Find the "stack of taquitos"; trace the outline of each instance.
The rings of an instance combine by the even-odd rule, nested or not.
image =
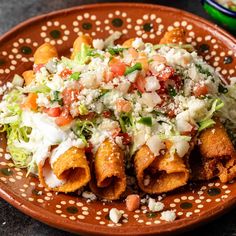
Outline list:
[[[136,154],[134,160],[136,173],[139,186],[144,192],[152,194],[156,194],[165,192],[173,190],[186,184],[188,180],[189,176],[189,171],[185,163],[184,158],[181,158],[175,153],[171,156],[170,151],[172,143],[166,140],[166,150],[165,154],[155,157],[148,147],[147,145],[142,146],[140,150]]]
[[[192,180],[209,180],[215,177],[219,177],[221,182],[225,183],[233,179],[236,175],[236,153],[232,143],[225,129],[222,124],[218,121],[216,121],[216,124],[212,127],[205,130],[200,133],[199,140],[199,146],[191,153],[190,158],[190,164],[192,171]]]

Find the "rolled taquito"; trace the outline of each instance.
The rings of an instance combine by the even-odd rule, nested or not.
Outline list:
[[[236,175],[236,153],[233,145],[225,129],[222,124],[218,121],[216,121],[216,124],[212,127],[204,130],[200,133],[199,138],[199,145],[190,156],[190,163],[192,171],[192,180],[209,180],[215,177],[219,178],[221,182],[225,183],[233,179]]]
[[[124,164],[124,155],[122,151],[116,143],[110,139],[106,139],[99,147],[96,153],[92,164],[92,168],[95,174],[90,182],[90,187],[93,192],[98,196],[105,199],[110,200],[115,200],[119,198],[126,188],[126,178]]]
[[[65,192],[73,192],[79,189],[87,184],[91,180],[90,173],[90,169],[86,158],[84,149],[80,149],[76,147],[72,147],[57,158],[53,164],[51,165],[48,158],[43,164],[39,164],[38,169],[39,178],[42,185],[47,188],[54,191]]]
[[[170,155],[170,150],[172,145],[171,142],[166,142],[166,151],[164,155],[154,156],[153,154],[147,145],[142,146],[138,151],[135,156],[134,163],[135,165],[136,175],[138,182],[139,187],[145,192],[151,194],[157,194],[170,191],[182,186],[186,184],[189,178],[189,171],[185,164],[184,159],[179,157],[176,153]]]

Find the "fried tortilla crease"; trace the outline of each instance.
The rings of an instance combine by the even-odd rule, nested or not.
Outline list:
[[[47,188],[54,191],[63,192],[73,192],[79,189],[87,184],[91,180],[89,166],[86,158],[84,149],[80,149],[76,147],[72,147],[67,150],[64,154],[60,155],[51,167],[50,163],[48,158],[43,165],[39,163],[38,170],[39,178],[42,185]]]
[[[154,156],[147,145],[142,146],[136,154],[134,159],[136,174],[139,186],[144,192],[151,194],[157,194],[170,191],[186,184],[189,178],[189,171],[185,163],[183,158],[181,158],[175,153],[171,155],[170,151],[172,144],[171,142],[167,141],[166,144],[167,149],[164,155]]]
[[[233,179],[236,175],[236,153],[232,143],[225,129],[222,124],[218,121],[216,121],[216,124],[212,127],[202,131],[199,137],[200,142],[198,149],[193,152],[190,157],[190,164],[192,171],[192,180],[209,180],[215,177],[219,177],[220,181],[225,183]]]
[[[126,178],[124,164],[124,155],[122,151],[116,143],[110,139],[106,139],[100,146],[97,151],[95,156],[92,169],[94,170],[95,174],[92,178],[90,185],[91,190],[98,196],[105,199],[110,200],[115,200],[119,198],[126,188]]]
[[[182,44],[186,43],[185,32],[183,29],[179,28],[174,28],[174,29],[168,32],[166,32],[160,41],[159,44],[178,44],[182,43]]]

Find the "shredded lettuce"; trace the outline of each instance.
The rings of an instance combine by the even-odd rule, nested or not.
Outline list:
[[[186,50],[190,52],[194,51],[194,47],[190,44],[157,44],[156,46],[155,44],[153,48],[156,49],[154,50],[159,49],[164,46],[176,48],[181,48]]]
[[[216,123],[213,119],[208,119],[206,120],[205,120],[201,122],[199,122],[199,126],[198,131],[201,132],[203,130],[212,126]]]
[[[208,120],[212,118],[216,111],[218,111],[224,106],[224,102],[219,98],[216,98],[213,102],[211,108],[208,112],[204,119],[199,122],[202,122]]]
[[[92,50],[91,47],[83,43],[82,43],[80,51],[75,55],[75,59],[74,60],[77,64],[81,65],[85,64],[88,60],[90,56],[91,50]]]
[[[15,165],[22,168],[27,167],[31,159],[31,153],[25,149],[21,148],[15,146],[15,142],[20,141],[29,142],[29,135],[32,130],[28,127],[21,127],[21,117],[22,111],[20,107],[20,103],[22,102],[23,96],[20,90],[14,89],[5,97],[4,101],[1,102],[0,107],[0,122],[1,128],[0,132],[6,132],[7,136],[7,140],[8,150],[12,157],[12,159]]]
[[[127,127],[132,127],[134,124],[133,118],[131,114],[129,113],[122,113],[119,118],[119,122],[121,127],[122,132],[125,132],[123,133],[127,132]]]
[[[89,111],[85,105],[83,104],[79,105],[79,109],[78,107],[79,111],[79,114],[82,115],[86,115],[90,112]]]
[[[71,69],[76,68],[77,64],[75,61],[71,60],[70,59],[65,57],[61,57],[61,62],[67,67]]]
[[[50,88],[44,84],[37,84],[39,85],[29,86],[25,87],[21,89],[22,92],[27,93],[42,93],[46,94],[50,92]]]
[[[94,126],[93,122],[86,120],[81,120],[77,121],[73,130],[74,134],[84,142],[84,144],[88,146],[87,140],[90,138],[91,138],[93,131]]]
[[[17,86],[22,87],[24,83],[24,79],[20,76],[16,74],[15,74],[14,78],[13,76],[12,84],[17,87]]]
[[[229,130],[235,130],[236,128],[236,109],[235,111],[236,103],[236,85],[232,86],[227,86],[228,92],[220,95],[221,100],[225,103],[224,107],[220,110],[218,112],[221,118],[226,121],[226,128]]]
[[[32,153],[23,148],[20,148],[15,146],[15,142],[19,141],[20,143],[21,141],[28,142],[29,140],[29,135],[31,131],[32,130],[28,127],[20,127],[20,125],[18,124],[10,124],[5,127],[7,135],[7,142],[9,153],[11,154],[12,158],[13,161],[16,166],[22,168],[28,167],[28,166],[31,161],[31,159]]]

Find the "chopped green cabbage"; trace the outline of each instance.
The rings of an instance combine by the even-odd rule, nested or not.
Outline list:
[[[19,168],[27,167],[31,159],[31,153],[22,148],[19,148],[15,146],[15,142],[20,141],[28,142],[29,138],[28,137],[31,131],[32,130],[28,127],[21,127],[21,117],[22,111],[20,107],[20,103],[22,102],[23,96],[20,90],[14,89],[7,95],[5,99],[2,103],[5,102],[6,104],[5,105],[7,109],[7,114],[5,109],[1,105],[0,114],[0,124],[1,128],[0,132],[6,132],[7,136],[7,142],[9,153],[11,154],[13,162],[14,162],[16,166],[21,167]]]

